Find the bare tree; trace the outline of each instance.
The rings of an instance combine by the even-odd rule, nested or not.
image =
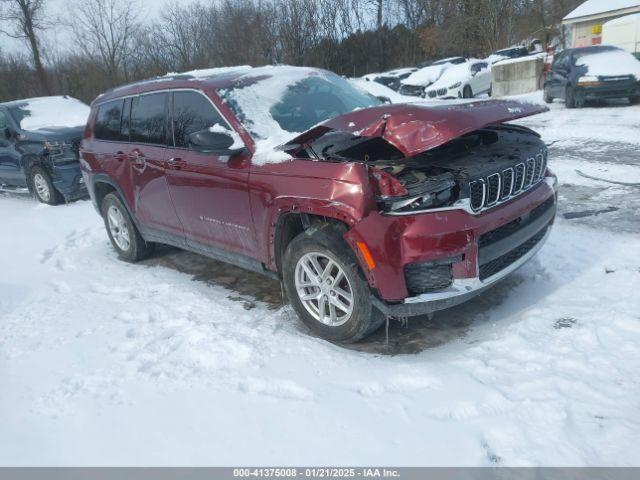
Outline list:
[[[8,22],[12,25],[12,29],[8,30],[2,30],[2,32],[11,37],[25,40],[28,44],[41,88],[45,94],[49,95],[51,91],[46,71],[42,61],[41,48],[38,36],[39,32],[47,27],[47,23],[44,10],[45,0],[0,0],[0,21]]]
[[[83,0],[77,2],[72,10],[70,26],[77,46],[88,56],[99,59],[106,73],[114,84],[119,82],[121,78],[127,79],[127,62],[134,47],[132,42],[135,33],[139,26],[138,18],[140,14],[139,6],[135,1],[127,0]]]

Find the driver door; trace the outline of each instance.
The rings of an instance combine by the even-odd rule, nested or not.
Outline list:
[[[26,180],[20,169],[20,154],[15,147],[15,139],[12,134],[13,128],[9,120],[8,115],[5,111],[0,110],[0,184],[5,184],[13,186],[21,186],[26,184]]]
[[[472,90],[475,95],[483,93],[488,92],[491,86],[491,72],[486,62],[477,62],[471,65],[471,72],[472,76],[471,83]]]
[[[188,245],[200,250],[211,247],[249,256],[256,256],[256,244],[249,200],[249,158],[231,158],[211,152],[200,151],[192,145],[189,139],[190,134],[210,129],[216,125],[233,131],[209,98],[203,92],[192,90],[177,90],[172,93],[171,104],[171,122],[173,146],[169,147],[165,160],[166,176],[174,206],[183,226]]]

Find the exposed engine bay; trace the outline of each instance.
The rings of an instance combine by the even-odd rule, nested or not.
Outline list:
[[[407,157],[381,137],[361,137],[345,132],[330,132],[312,142],[296,154],[327,161],[353,161],[367,163],[379,187],[378,203],[382,211],[395,214],[414,213],[418,211],[452,206],[462,200],[467,200],[473,211],[479,211],[507,200],[531,187],[541,180],[546,169],[546,148],[539,135],[527,128],[507,123],[483,128],[454,139],[440,146],[411,157]]]

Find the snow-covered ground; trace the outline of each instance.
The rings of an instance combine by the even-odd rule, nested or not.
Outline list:
[[[0,196],[0,431],[0,465],[260,465],[264,464],[439,465],[637,465],[637,446],[640,442],[640,224],[640,189],[586,178],[575,171],[614,181],[640,182],[640,107],[610,106],[567,111],[562,103],[553,103],[551,112],[520,121],[537,129],[552,146],[550,165],[560,176],[560,213],[550,239],[537,258],[497,287],[473,301],[437,315],[434,320],[412,319],[407,327],[392,325],[387,346],[383,331],[351,349],[324,342],[305,330],[290,309],[273,300],[277,284],[170,249],[142,264],[132,265],[117,261],[99,217],[87,200],[54,208],[9,195]],[[541,101],[538,93],[524,99]]]

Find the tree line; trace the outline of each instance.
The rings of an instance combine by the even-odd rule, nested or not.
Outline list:
[[[88,102],[107,89],[120,84],[167,73],[219,66],[281,64],[315,66],[352,76],[416,64],[451,55],[485,56],[493,51],[524,41],[539,39],[544,43],[563,36],[558,29],[561,18],[581,0],[222,0],[164,4],[157,13],[147,11],[135,0],[73,0],[66,2],[64,16],[49,12],[47,0],[0,0],[0,34],[18,39],[25,46],[20,52],[9,52],[0,48],[0,101],[43,95],[68,94]],[[49,30],[63,33],[68,40],[64,46],[53,45],[45,39]]]

